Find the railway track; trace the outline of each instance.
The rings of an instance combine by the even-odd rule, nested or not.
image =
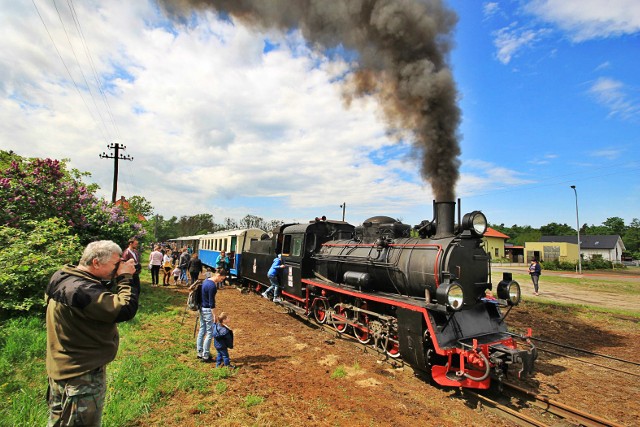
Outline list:
[[[466,389],[462,391],[465,396],[483,404],[508,419],[521,426],[536,426],[540,427],[560,425],[558,419],[563,421],[563,425],[593,427],[624,427],[620,424],[569,406],[511,384],[503,383],[504,396],[517,399],[519,405],[516,410],[512,405],[505,404],[484,394],[471,390]],[[521,412],[523,401],[531,408],[536,408],[541,411],[541,415],[550,414],[555,417],[552,424],[533,416],[528,415]]]

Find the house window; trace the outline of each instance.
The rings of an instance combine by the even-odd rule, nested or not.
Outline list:
[[[500,254],[499,253],[499,248],[495,248],[495,257],[498,258],[499,258]]]
[[[559,260],[560,256],[560,247],[558,246],[545,246],[543,247],[544,259],[546,261],[554,261]]]

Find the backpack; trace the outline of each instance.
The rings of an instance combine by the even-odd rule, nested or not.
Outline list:
[[[234,341],[233,331],[231,329],[227,328],[227,333],[223,335],[221,335],[218,329],[218,323],[214,323],[213,330],[213,337],[219,341],[219,342],[223,342],[226,346],[227,348],[232,349],[233,349]]]
[[[202,303],[202,283],[198,280],[189,288],[190,290],[187,301],[187,307],[189,310],[196,311],[200,310]]]

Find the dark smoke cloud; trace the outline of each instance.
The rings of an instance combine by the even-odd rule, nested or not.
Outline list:
[[[447,62],[451,32],[457,20],[456,15],[438,0],[190,0],[159,0],[168,14],[175,17],[187,15],[194,9],[212,9],[223,13],[248,26],[264,30],[274,28],[284,31],[295,28],[299,29],[307,41],[319,50],[340,47],[358,52],[358,58],[343,91],[346,104],[356,97],[371,96],[376,98],[386,121],[389,133],[398,137],[408,137],[422,158],[421,175],[431,183],[437,201],[454,201],[454,189],[458,176],[460,150],[457,137],[460,113],[456,103],[457,91]]]

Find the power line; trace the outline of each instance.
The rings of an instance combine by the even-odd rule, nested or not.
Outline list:
[[[66,0],[77,30],[85,50],[85,53],[88,59],[98,89],[100,93],[115,131],[116,138],[120,139],[120,134],[112,110],[105,93],[102,88],[102,83],[97,72],[90,50],[85,37],[77,14],[72,0]]]
[[[63,30],[67,39],[69,46],[74,57],[80,73],[85,83],[86,87],[93,102],[97,114],[100,119],[100,123],[104,128],[107,135],[109,136],[109,131],[106,124],[99,107],[98,107],[94,93],[87,79],[84,71],[82,66],[76,53],[72,42],[66,29],[66,26],[62,17],[59,9],[55,0],[52,1],[58,16]]]
[[[81,91],[70,70],[60,52],[45,22],[34,0],[32,0],[35,9],[53,45],[56,52],[68,74],[74,86],[91,117],[94,122],[98,122],[83,96]],[[102,127],[100,127],[100,130],[104,139],[108,142],[109,139],[107,134],[104,133]]]

